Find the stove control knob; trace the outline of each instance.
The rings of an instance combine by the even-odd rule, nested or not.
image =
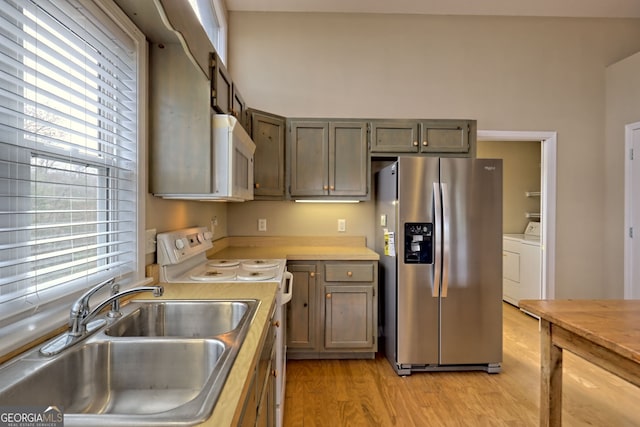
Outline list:
[[[203,233],[198,233],[197,236],[197,240],[200,244],[201,243],[205,240]]]
[[[175,242],[175,247],[180,250],[184,248],[185,247],[183,239],[177,239]]]
[[[204,239],[207,240],[211,240],[213,237],[213,233],[210,231],[206,231],[204,234]]]

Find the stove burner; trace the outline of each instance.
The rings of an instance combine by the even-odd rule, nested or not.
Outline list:
[[[238,260],[231,260],[222,259],[218,260],[212,260],[207,263],[208,266],[215,267],[234,267],[239,265],[240,261]]]
[[[208,271],[204,273],[204,276],[211,277],[216,277],[224,275],[224,273],[217,271]]]
[[[237,276],[236,276],[238,280],[249,281],[262,281],[272,279],[276,274],[276,269],[267,269],[269,270],[250,271],[246,271],[242,270],[238,271]]]
[[[242,262],[242,267],[253,270],[260,269],[269,269],[279,266],[279,260],[273,260],[257,259],[255,260],[248,260]]]
[[[208,270],[197,272],[189,277],[193,280],[200,281],[231,281],[235,279],[235,274],[234,270]]]

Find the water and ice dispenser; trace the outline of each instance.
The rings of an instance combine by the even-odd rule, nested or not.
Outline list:
[[[433,223],[405,223],[404,228],[404,262],[410,264],[433,264]]]

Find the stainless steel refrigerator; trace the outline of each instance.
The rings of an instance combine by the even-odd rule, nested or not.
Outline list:
[[[500,371],[502,359],[502,159],[439,158],[431,157],[400,157],[397,161],[376,173],[376,251],[380,254],[381,310],[382,344],[388,360],[399,375],[407,375],[417,371],[461,370],[485,370],[493,374]]]

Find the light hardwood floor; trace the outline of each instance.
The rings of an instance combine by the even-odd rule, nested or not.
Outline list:
[[[381,354],[374,360],[334,360],[288,361],[284,425],[288,427],[397,426],[537,426],[539,401],[539,341],[538,320],[505,303],[503,307],[504,323],[504,339],[502,373],[492,375],[482,372],[453,372],[419,373],[399,378]],[[563,416],[564,426],[601,426],[605,427],[640,426],[640,389],[565,351],[564,359]]]

